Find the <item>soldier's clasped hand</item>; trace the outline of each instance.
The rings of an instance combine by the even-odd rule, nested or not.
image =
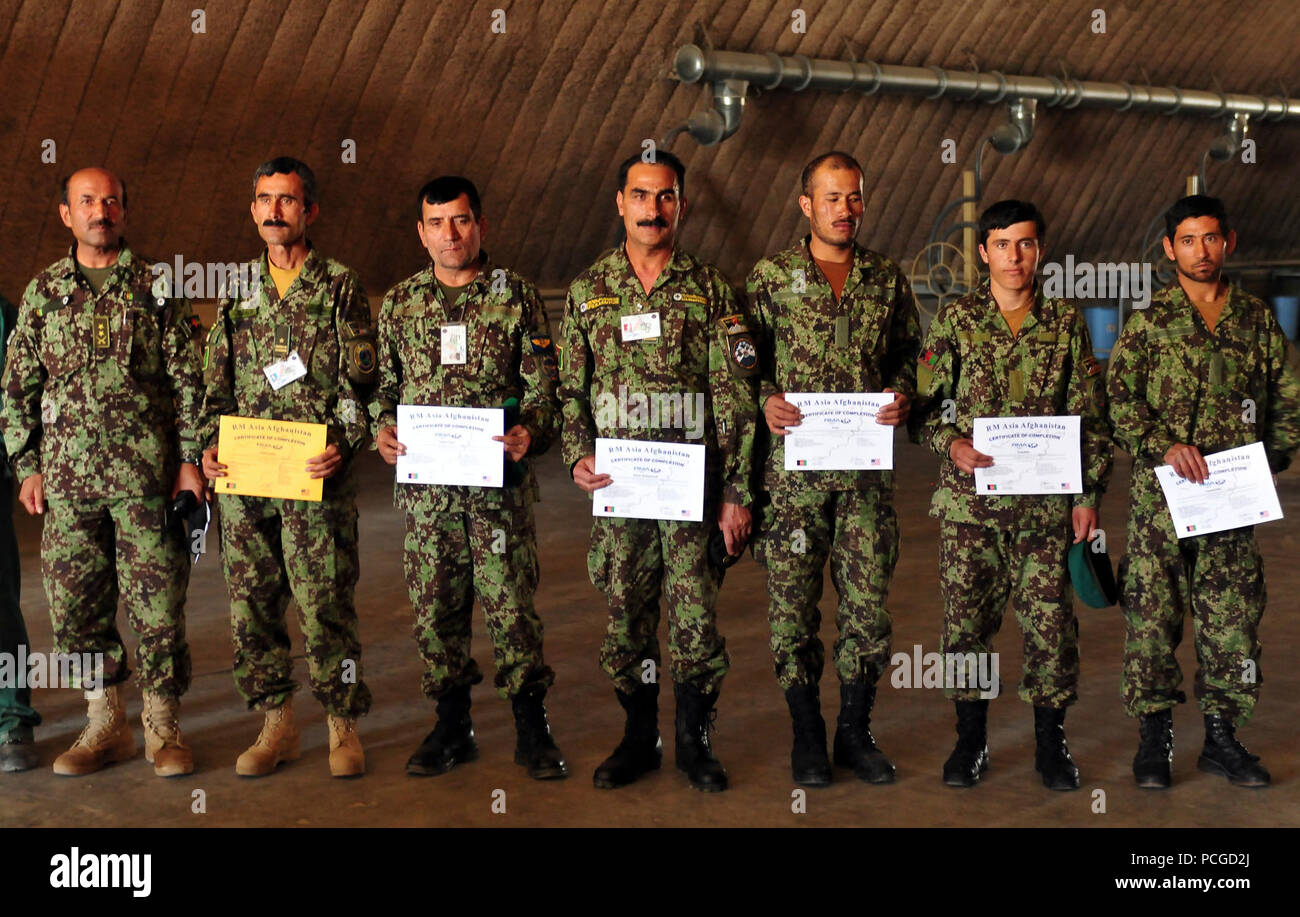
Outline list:
[[[390,425],[381,429],[376,436],[377,447],[380,454],[388,464],[395,465],[398,456],[406,455],[406,447],[397,440],[397,425]]]
[[[531,444],[531,434],[523,425],[515,425],[502,436],[493,436],[494,441],[504,442],[504,449],[512,461],[519,462],[526,454]]]
[[[205,450],[202,454],[202,469],[204,477],[210,481],[213,479],[226,476],[225,469],[228,467],[217,460],[218,448],[219,447],[215,446]]]
[[[788,434],[788,427],[797,426],[801,423],[802,414],[799,408],[786,400],[783,393],[777,393],[768,397],[763,406],[763,412],[769,429],[774,435],[783,436]]]
[[[967,474],[973,474],[975,469],[990,467],[994,464],[993,458],[974,449],[972,439],[963,438],[953,441],[949,449],[949,456],[958,469]]]
[[[607,486],[612,483],[612,478],[605,474],[595,474],[594,465],[595,458],[594,454],[590,454],[580,459],[573,467],[572,475],[575,483],[583,490],[590,493]]]
[[[1208,477],[1208,465],[1197,447],[1186,444],[1176,444],[1164,456],[1165,463],[1171,466],[1179,476],[1198,484],[1205,482]]]
[[[906,422],[910,413],[911,400],[904,394],[895,391],[889,388],[885,388],[882,393],[892,393],[896,396],[893,402],[881,408],[877,414],[876,423],[897,426]]]

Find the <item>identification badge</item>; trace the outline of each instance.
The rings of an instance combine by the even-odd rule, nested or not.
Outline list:
[[[264,367],[264,371],[273,389],[278,390],[288,384],[306,375],[307,371],[296,349],[289,354],[287,358]]]
[[[622,340],[624,342],[655,338],[660,337],[660,317],[658,312],[638,313],[626,315],[621,318]]]
[[[465,324],[441,324],[441,356],[440,361],[442,365],[461,365],[467,363],[467,329]]]
[[[94,346],[96,350],[105,350],[109,348],[111,339],[110,322],[109,316],[104,315],[93,315]]]

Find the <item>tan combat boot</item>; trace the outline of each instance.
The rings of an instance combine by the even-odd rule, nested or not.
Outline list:
[[[356,720],[330,715],[328,721],[330,744],[329,766],[333,777],[350,777],[363,775],[365,771],[365,761],[364,754],[356,727]]]
[[[290,697],[280,706],[266,711],[264,725],[255,743],[237,758],[236,769],[238,775],[254,777],[267,775],[273,772],[279,763],[297,759],[300,755],[300,737],[294,721]]]
[[[53,770],[56,775],[79,776],[96,772],[108,764],[130,759],[136,752],[133,735],[125,715],[121,684],[102,689],[98,698],[87,692],[88,710],[88,723],[73,746],[54,760]]]
[[[185,745],[177,720],[179,702],[177,698],[146,691],[143,695],[144,703],[142,718],[145,736],[145,759],[154,765],[155,773],[162,777],[171,777],[193,773],[193,752]]]

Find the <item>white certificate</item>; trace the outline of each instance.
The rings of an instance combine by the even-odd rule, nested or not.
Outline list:
[[[1080,416],[1064,416],[975,418],[973,430],[973,445],[976,450],[992,457],[995,463],[989,468],[975,468],[975,486],[977,494],[990,495],[1071,494],[1083,492],[1080,445]]]
[[[397,457],[396,477],[397,483],[493,487],[503,487],[504,459],[503,443],[491,439],[504,433],[504,410],[499,408],[488,409],[442,406],[397,405],[397,438],[406,448],[406,454]]]
[[[613,483],[593,493],[593,515],[699,522],[703,520],[705,461],[705,446],[701,444],[682,444],[597,438],[595,455],[595,473],[609,475]]]
[[[803,415],[799,425],[791,428],[784,440],[784,469],[800,471],[841,470],[888,470],[893,468],[894,426],[876,423],[878,409],[896,400],[894,393],[786,393],[785,399],[800,409]]]
[[[1154,469],[1166,499],[1175,530],[1180,539],[1283,519],[1283,515],[1263,444],[1257,443],[1204,456],[1210,473],[1205,482],[1199,485],[1181,477],[1167,464]]]

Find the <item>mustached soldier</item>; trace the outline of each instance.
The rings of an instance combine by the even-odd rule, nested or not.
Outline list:
[[[778,681],[785,693],[794,726],[793,780],[803,785],[822,786],[832,782],[818,687],[824,663],[818,604],[828,557],[839,602],[834,662],[841,685],[841,706],[834,746],[834,761],[870,783],[892,783],[895,768],[876,744],[869,728],[877,681],[889,662],[891,619],[885,603],[898,552],[898,524],[892,505],[893,472],[785,470],[784,437],[799,424],[799,410],[784,398],[784,392],[894,392],[896,401],[879,411],[876,422],[896,426],[907,419],[921,341],[919,318],[908,282],[896,264],[854,242],[863,217],[862,169],[850,155],[835,151],[815,158],[802,172],[800,205],[809,222],[810,235],[797,245],[760,262],[749,276],[748,288],[760,341],[762,376],[760,396],[768,432],[763,484],[769,499],[755,547],[768,573],[770,637]]]
[[[364,774],[364,757],[355,721],[369,710],[371,696],[360,676],[360,643],[354,593],[359,571],[353,457],[369,436],[364,406],[376,376],[376,357],[369,306],[356,273],[314,250],[305,233],[319,213],[314,173],[299,160],[280,156],[257,168],[251,214],[267,248],[261,256],[258,289],[225,300],[207,341],[204,469],[220,494],[222,553],[231,602],[236,685],[250,708],[265,711],[264,725],[255,743],[239,757],[235,768],[241,776],[263,776],[299,754],[299,734],[292,715],[293,680],[285,613],[291,597],[298,603],[313,694],[328,712],[330,772],[339,778]],[[312,478],[325,479],[321,502],[223,494],[224,464],[219,461],[219,421],[221,414],[327,425],[327,448],[305,465]],[[306,372],[276,389],[263,370],[296,354]]]
[[[478,756],[470,715],[470,688],[483,677],[470,652],[471,614],[477,593],[493,644],[498,692],[511,699],[517,733],[516,760],[536,779],[565,777],[568,769],[548,730],[544,698],[555,677],[542,658],[542,625],[532,604],[539,576],[533,505],[538,496],[536,478],[525,457],[544,453],[558,433],[559,406],[554,393],[557,369],[545,308],[535,287],[514,273],[494,266],[480,247],[487,226],[476,187],[466,178],[444,175],[420,189],[418,233],[432,263],[388,292],[381,309],[378,328],[380,381],[371,404],[378,450],[390,465],[407,452],[397,422],[397,405],[507,407],[510,418],[502,440],[508,470],[503,488],[396,483],[394,504],[406,514],[405,569],[416,620],[415,637],[426,668],[422,683],[427,696],[437,702],[438,722],[405,766],[410,775],[437,775]]]
[[[104,169],[83,169],[65,180],[59,214],[77,240],[68,255],[38,275],[27,288],[9,350],[2,421],[5,441],[20,488],[20,503],[31,514],[47,513],[40,554],[57,653],[104,655],[103,692],[88,692],[89,723],[74,745],[54,762],[55,774],[84,775],[135,755],[134,739],[124,714],[122,685],[129,675],[124,646],[114,622],[120,597],[139,642],[136,655],[138,678],[143,689],[146,756],[161,777],[191,773],[194,759],[177,726],[178,701],[190,685],[191,663],[182,617],[189,574],[188,550],[179,531],[166,527],[166,509],[182,489],[205,499],[198,464],[201,382],[196,334],[201,330],[186,301],[170,298],[171,291],[125,243],[126,189],[118,178]]]
[[[599,405],[629,392],[653,398],[706,403],[701,436],[706,449],[704,523],[601,517],[593,519],[588,565],[593,584],[607,596],[610,618],[600,658],[627,715],[624,739],[593,775],[597,788],[621,787],[661,764],[661,746],[657,726],[659,650],[657,635],[660,596],[666,587],[676,709],[676,763],[697,790],[725,790],[726,772],[711,750],[707,730],[729,660],[716,625],[715,607],[722,569],[710,561],[710,538],[720,529],[727,555],[738,556],[750,536],[751,464],[756,407],[757,352],[739,300],[721,273],[674,246],[684,209],[684,165],[673,155],[660,151],[652,163],[633,155],[620,166],[617,202],[626,232],[626,244],[606,254],[571,284],[566,305],[560,377],[564,459],[579,487],[593,493],[612,483],[609,475],[594,473],[596,437],[687,443],[690,430],[649,427],[649,418],[629,410],[626,428]],[[628,315],[641,315],[638,329],[624,335],[620,322]]]
[[[1066,744],[1063,724],[1067,707],[1077,700],[1078,633],[1067,563],[1070,545],[1092,537],[1098,526],[1098,508],[1110,471],[1112,451],[1098,364],[1080,311],[1069,301],[1046,297],[1035,283],[1045,225],[1039,210],[1028,202],[1005,200],[986,208],[979,221],[980,255],[989,268],[989,284],[941,308],[929,330],[918,370],[918,394],[926,406],[914,416],[923,421],[925,440],[944,459],[930,514],[940,520],[940,583],[945,605],[942,645],[946,659],[972,659],[991,652],[1008,600],[1013,604],[1024,639],[1024,676],[1018,694],[1034,707],[1035,764],[1045,786],[1059,791],[1079,788],[1079,774]],[[974,470],[993,466],[993,458],[973,449],[972,432],[975,418],[1080,415],[1082,493],[1000,496],[975,493]],[[987,700],[964,671],[945,692],[956,704],[958,741],[943,770],[944,783],[956,787],[973,787],[987,769]]]
[[[1285,471],[1300,444],[1300,379],[1294,351],[1268,305],[1225,278],[1221,268],[1237,242],[1221,200],[1195,194],[1180,200],[1165,213],[1164,251],[1177,268],[1177,282],[1154,296],[1148,309],[1133,311],[1115,348],[1107,378],[1115,440],[1133,455],[1127,551],[1120,568],[1121,598],[1127,624],[1121,687],[1127,714],[1140,719],[1140,743],[1132,767],[1138,787],[1161,788],[1170,786],[1173,743],[1172,708],[1186,698],[1179,689],[1183,677],[1175,656],[1187,614],[1192,616],[1197,662],[1195,692],[1206,727],[1198,769],[1225,777],[1236,786],[1268,785],[1271,775],[1235,737],[1235,729],[1250,720],[1262,683],[1258,629],[1265,607],[1263,566],[1253,526],[1178,539],[1154,467],[1167,464],[1185,479],[1201,484],[1209,473],[1204,455],[1262,441],[1272,472]]]

